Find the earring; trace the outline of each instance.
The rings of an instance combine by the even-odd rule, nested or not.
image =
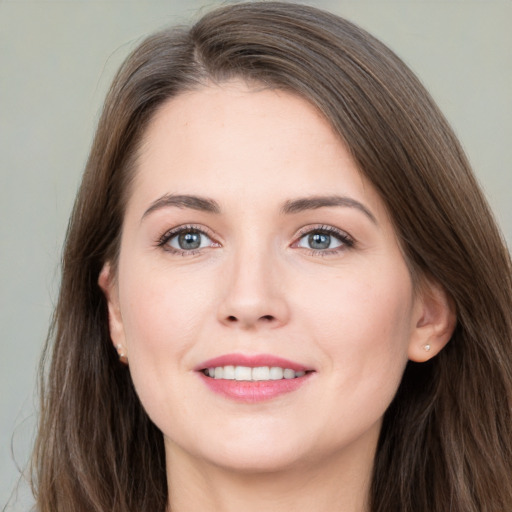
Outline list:
[[[428,352],[429,351],[431,350],[431,346],[430,344],[426,344],[424,347],[424,350]]]
[[[128,358],[124,348],[121,344],[117,344],[116,347],[118,354],[120,362],[124,364],[128,364]]]

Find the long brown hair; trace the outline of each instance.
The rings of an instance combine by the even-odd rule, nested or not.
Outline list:
[[[39,512],[164,512],[168,495],[162,434],[146,415],[133,388],[127,368],[120,364],[109,338],[106,303],[96,281],[105,261],[116,262],[125,203],[136,164],[138,145],[149,121],[163,102],[185,90],[235,77],[300,94],[322,112],[349,148],[362,173],[372,182],[386,203],[413,276],[427,275],[443,285],[456,307],[458,324],[449,345],[435,358],[424,364],[409,363],[394,401],[386,413],[376,455],[370,501],[371,512],[504,512],[512,508],[512,275],[510,257],[456,137],[424,88],[400,59],[375,38],[345,20],[315,8],[287,3],[257,2],[227,6],[209,13],[191,28],[170,29],[149,37],[129,56],[115,78],[104,107],[70,223],[62,265],[61,291],[42,365],[42,404],[39,434],[34,453],[34,487]]]

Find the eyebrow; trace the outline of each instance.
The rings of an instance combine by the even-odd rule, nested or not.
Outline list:
[[[287,215],[294,214],[326,207],[345,207],[354,208],[365,214],[373,223],[378,224],[376,218],[368,208],[360,202],[347,196],[330,195],[332,196],[315,196],[286,201],[281,208],[281,213]],[[167,194],[154,201],[144,213],[141,219],[143,219],[151,213],[160,209],[170,207],[187,208],[217,214],[221,214],[221,209],[218,203],[214,200],[209,198],[192,195],[181,195]]]
[[[292,214],[299,213],[304,211],[317,209],[325,207],[345,207],[354,208],[365,214],[374,224],[378,224],[376,218],[370,210],[362,203],[354,199],[344,196],[333,195],[329,196],[315,196],[286,201],[282,208],[282,214]]]
[[[170,207],[187,208],[217,214],[219,214],[221,210],[217,202],[212,199],[208,198],[191,195],[181,195],[167,194],[154,201],[144,213],[141,219],[143,219],[151,213],[160,209]]]

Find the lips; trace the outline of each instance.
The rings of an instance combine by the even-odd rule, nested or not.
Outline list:
[[[298,389],[309,379],[314,370],[299,363],[271,355],[264,354],[258,355],[229,354],[208,360],[198,365],[195,369],[201,379],[210,390],[232,400],[247,402],[254,402],[269,400],[285,393],[289,393]]]
[[[253,368],[266,366],[273,367],[289,368],[295,371],[308,371],[313,369],[296,362],[276,356],[264,354],[253,355],[235,354],[228,354],[205,361],[195,368],[196,371],[200,371],[208,368],[228,366],[244,366]]]

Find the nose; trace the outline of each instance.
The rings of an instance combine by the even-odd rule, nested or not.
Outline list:
[[[250,255],[239,254],[229,265],[223,278],[223,296],[218,309],[218,320],[225,325],[247,330],[265,328],[276,328],[284,325],[289,321],[290,315],[289,305],[286,299],[282,278],[282,272],[280,273],[274,257],[270,255],[256,254],[254,252]]]

